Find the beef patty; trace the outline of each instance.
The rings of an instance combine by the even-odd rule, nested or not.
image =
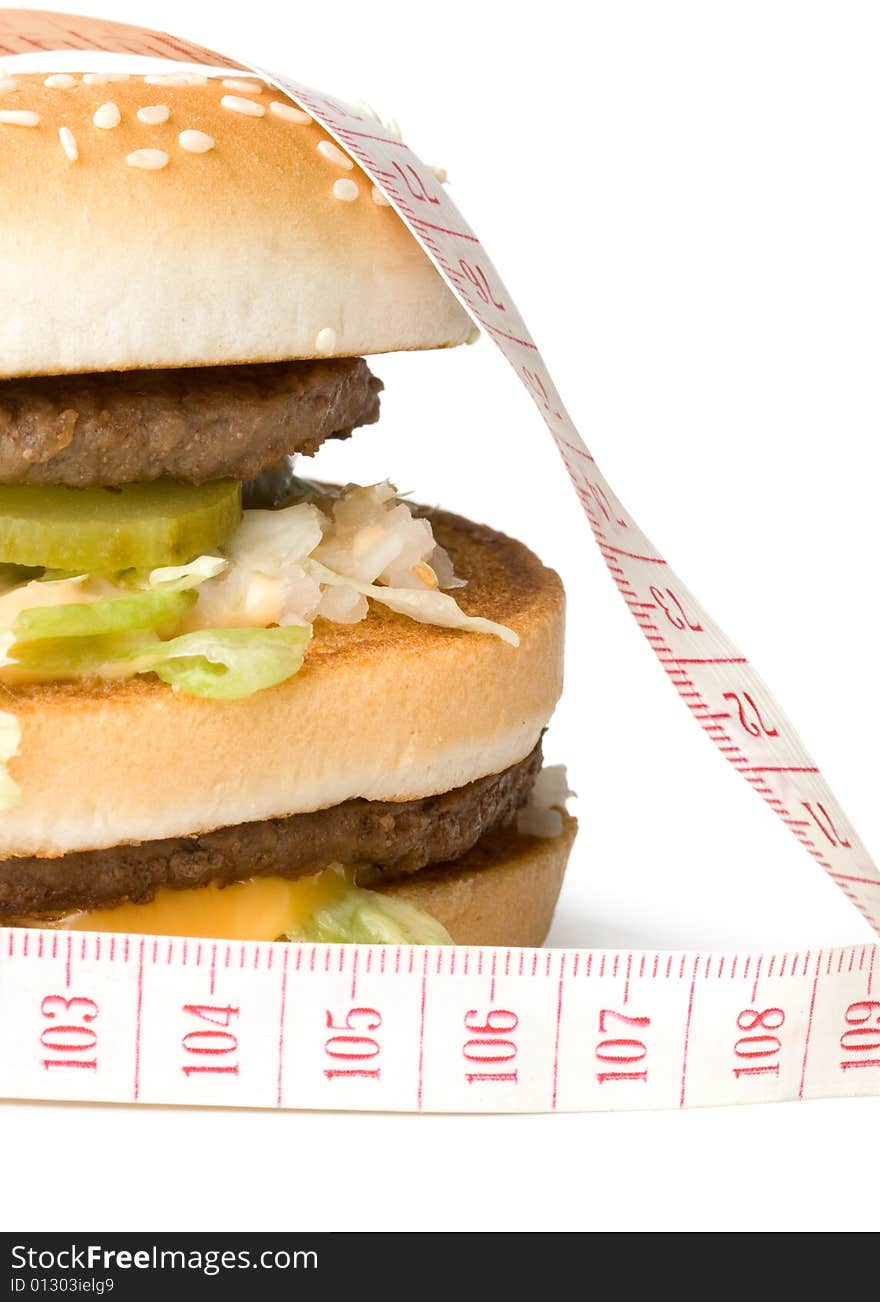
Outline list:
[[[318,872],[331,863],[376,867],[383,877],[406,875],[431,864],[453,862],[475,846],[485,834],[506,824],[526,801],[542,763],[540,742],[527,758],[497,775],[491,775],[444,794],[398,803],[356,799],[324,810],[221,828],[199,836],[166,839],[68,854],[52,859],[28,857],[0,860],[0,917],[10,919],[151,900],[158,886],[186,889],[215,881],[228,883],[256,876],[279,876],[293,879]]]
[[[325,439],[348,437],[354,428],[378,420],[381,384],[361,357],[325,360],[26,378],[0,381],[0,484],[46,483],[79,486],[112,486],[167,477],[198,483],[223,478],[250,480],[295,451],[311,456]]]

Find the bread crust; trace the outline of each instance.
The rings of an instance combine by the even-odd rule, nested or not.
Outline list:
[[[577,830],[577,819],[563,813],[563,831],[558,837],[531,838],[507,829],[490,835],[452,866],[426,869],[406,879],[372,887],[421,908],[443,923],[457,945],[479,945],[537,947],[543,944],[550,927]]]
[[[560,580],[523,545],[489,529],[443,512],[430,512],[436,538],[449,551],[467,586],[455,593],[463,609],[512,626],[521,637],[518,649],[490,636],[426,626],[374,606],[366,620],[353,626],[319,622],[302,671],[288,682],[240,701],[201,700],[183,696],[152,677],[110,682],[37,684],[6,689],[3,708],[19,716],[22,732],[21,751],[8,767],[24,793],[20,806],[0,813],[0,857],[43,855],[205,832],[214,828],[325,808],[353,798],[400,801],[438,794],[512,766],[531,752],[553,711],[562,687],[564,597]]]
[[[348,169],[317,150],[327,134],[317,125],[288,121],[271,112],[270,103],[293,104],[273,88],[242,96],[213,76],[204,86],[150,85],[140,76],[99,85],[45,86],[43,74],[15,74],[12,87],[0,90],[0,113],[38,114],[38,125],[26,126],[0,119],[0,171],[4,180],[0,210],[0,277],[4,304],[0,318],[0,376],[194,366],[361,354],[456,345],[476,335],[470,320],[394,211],[373,201],[371,182],[358,166]],[[157,171],[126,164],[126,158],[143,149],[163,151],[169,163]],[[186,152],[177,139],[186,130],[199,130],[215,142],[206,153]],[[137,119],[138,108],[167,105],[169,120],[152,126]],[[121,119],[114,128],[95,125],[93,115],[106,104],[116,105]],[[262,116],[251,116],[220,105],[227,96],[262,108]],[[70,132],[79,157],[71,162],[58,138],[61,127]],[[358,187],[354,201],[335,197],[334,183]]]

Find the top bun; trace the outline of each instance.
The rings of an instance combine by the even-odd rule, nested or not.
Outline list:
[[[0,285],[0,376],[195,366],[366,354],[456,345],[474,337],[470,320],[391,207],[375,201],[371,180],[281,93],[249,77],[75,75],[40,73],[0,78]]]

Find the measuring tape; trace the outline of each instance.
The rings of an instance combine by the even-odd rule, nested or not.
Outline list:
[[[877,945],[786,954],[703,955],[690,953],[244,944],[3,929],[0,933],[0,1018],[11,1032],[0,1068],[0,1093],[8,1097],[209,1105],[480,1112],[631,1109],[880,1094],[880,987]],[[513,366],[548,425],[612,578],[686,708],[718,749],[880,934],[880,874],[785,715],[745,657],[707,614],[625,509],[575,429],[535,344],[485,249],[431,172],[396,135],[367,113],[260,68],[251,68],[301,105],[359,164],[392,204],[467,310]],[[229,67],[241,66],[199,45],[129,25],[39,11],[0,10],[0,57],[63,50],[105,51]]]

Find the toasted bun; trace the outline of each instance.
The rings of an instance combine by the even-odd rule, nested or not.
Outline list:
[[[537,947],[543,944],[550,926],[577,829],[576,819],[563,814],[563,831],[558,837],[540,838],[521,836],[512,831],[500,832],[484,839],[474,850],[449,867],[424,870],[409,878],[374,887],[425,910],[443,924],[458,945],[491,945]]]
[[[471,322],[392,209],[374,202],[371,182],[357,166],[349,170],[317,150],[328,137],[319,126],[283,119],[269,108],[273,101],[294,106],[272,87],[246,94],[214,77],[200,85],[147,84],[142,76],[101,84],[45,86],[43,74],[26,74],[0,93],[0,172],[4,178],[0,216],[0,280],[4,292],[0,324],[0,376],[188,366],[359,354],[456,345],[474,336]],[[169,163],[157,171],[126,165],[127,157],[143,149],[164,151]],[[186,152],[178,134],[195,129],[216,142],[206,153]],[[153,126],[137,119],[139,108],[166,104],[169,120]],[[121,119],[113,128],[94,125],[93,114],[106,104],[116,105]],[[227,95],[261,108],[263,116],[251,116],[220,104]],[[336,181],[358,187],[354,201],[333,196]],[[71,161],[58,135],[64,127],[75,144],[78,159]],[[9,112],[39,115],[38,125],[16,125]]]
[[[13,688],[2,704],[22,721],[21,753],[8,766],[23,792],[22,804],[0,814],[0,856],[48,855],[187,834],[332,806],[350,798],[404,800],[444,792],[513,765],[530,753],[553,711],[561,689],[564,598],[559,578],[518,542],[454,516],[434,512],[431,517],[437,539],[447,548],[467,586],[457,595],[464,610],[513,626],[522,640],[517,649],[494,637],[424,625],[375,607],[365,621],[351,626],[319,622],[302,671],[288,682],[240,701],[195,700],[151,678],[91,685],[55,683]]]

